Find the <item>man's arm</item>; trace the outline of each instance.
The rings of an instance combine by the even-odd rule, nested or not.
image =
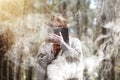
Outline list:
[[[43,45],[42,43],[40,47],[37,55],[36,58],[39,62],[49,63],[49,61],[51,61],[54,57],[54,56],[51,52],[52,48],[50,44],[49,43],[47,44],[48,43],[43,43]]]
[[[64,41],[62,36],[60,32],[60,36],[59,36],[55,34],[51,34],[47,37],[51,40],[50,41],[55,43],[55,42],[60,44],[63,51],[66,52],[66,50],[69,54],[66,55],[73,57],[77,57],[80,56],[81,52],[81,44],[79,40],[80,39],[74,38],[74,41],[73,39],[72,44],[75,46],[71,46],[69,45]]]

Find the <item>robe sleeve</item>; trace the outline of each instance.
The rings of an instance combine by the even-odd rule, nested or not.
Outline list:
[[[82,54],[81,44],[80,40],[77,38],[72,38],[70,41],[70,45],[68,45],[72,48],[65,50],[67,51],[62,52],[64,53],[62,54],[66,56],[66,60],[71,61],[79,61],[80,60],[81,52]]]
[[[54,57],[54,56],[51,52],[52,48],[50,44],[46,44],[45,43],[41,44],[41,45],[39,49],[38,56],[39,62],[42,62],[47,65]]]

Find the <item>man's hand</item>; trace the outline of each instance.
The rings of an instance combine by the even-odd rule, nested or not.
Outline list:
[[[64,51],[69,50],[67,49],[71,49],[71,47],[67,44],[65,42],[63,38],[61,33],[60,32],[60,36],[55,34],[49,34],[48,37],[48,41],[51,42],[56,43],[61,45],[61,49]]]
[[[64,42],[61,32],[60,35],[61,36],[51,33],[53,34],[49,34],[48,37],[48,41],[51,42],[60,44]]]

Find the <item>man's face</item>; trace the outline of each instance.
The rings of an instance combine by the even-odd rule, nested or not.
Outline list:
[[[52,23],[51,27],[54,33],[58,35],[60,34],[62,27],[62,25],[60,21],[55,19],[52,21]]]
[[[60,21],[61,20],[55,19],[52,21],[52,27],[62,27],[62,25]]]
[[[61,21],[62,20],[56,19],[54,18],[52,21],[51,26],[50,24],[50,28],[52,32],[53,33],[60,36],[60,32],[61,33],[63,38],[66,43],[70,42],[69,41],[69,40],[68,28],[67,27],[63,27],[63,25]]]

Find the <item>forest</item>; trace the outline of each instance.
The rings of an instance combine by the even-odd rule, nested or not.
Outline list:
[[[40,47],[45,40],[48,34],[46,26],[50,21],[51,16],[55,15],[56,14],[61,14],[65,18],[67,22],[67,26],[69,30],[69,35],[73,37],[77,37],[80,40],[82,48],[81,50],[82,52],[82,56],[81,54],[82,59],[81,62],[82,66],[80,66],[83,72],[81,76],[82,76],[82,80],[120,80],[120,0],[0,0],[0,80],[42,80],[41,76],[43,75],[40,73],[42,70],[41,65],[38,60],[37,55]],[[69,80],[77,80],[75,79],[66,79]]]

